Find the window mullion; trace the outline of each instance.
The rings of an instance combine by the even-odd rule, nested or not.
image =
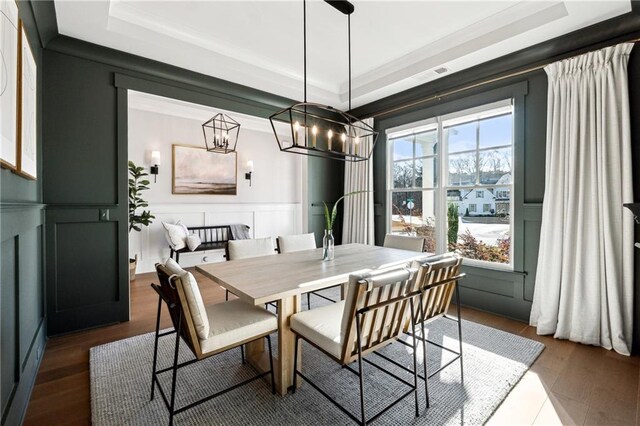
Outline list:
[[[439,181],[437,187],[436,197],[437,201],[436,226],[436,253],[443,253],[447,251],[447,244],[446,240],[447,232],[447,223],[446,216],[447,208],[446,204],[447,200],[446,196],[448,180],[448,147],[445,142],[444,131],[441,118],[439,116],[437,120],[438,130],[438,140],[440,148],[438,162]]]
[[[480,185],[480,162],[479,158],[480,154],[479,136],[479,121],[476,121],[476,185]]]

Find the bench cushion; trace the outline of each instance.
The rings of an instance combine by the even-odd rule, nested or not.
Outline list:
[[[200,339],[202,354],[237,345],[240,342],[249,341],[256,337],[277,332],[277,323],[276,316],[262,307],[251,305],[239,299],[206,306],[206,312],[209,323],[209,334],[206,339]]]

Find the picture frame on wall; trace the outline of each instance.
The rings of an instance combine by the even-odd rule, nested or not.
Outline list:
[[[237,195],[237,156],[235,152],[225,154],[207,151],[206,149],[192,146],[174,144],[172,158],[172,194],[195,194],[218,195]]]
[[[22,21],[19,21],[19,67],[18,114],[19,118],[18,143],[18,173],[23,176],[30,179],[37,180],[37,74],[37,67],[32,49],[22,25]]]
[[[17,170],[18,160],[17,130],[18,124],[18,89],[19,67],[19,23],[17,2],[13,1],[0,1],[0,166],[13,170]]]

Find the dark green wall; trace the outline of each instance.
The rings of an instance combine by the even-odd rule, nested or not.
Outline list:
[[[46,233],[47,321],[49,336],[129,320],[127,205],[127,90],[131,89],[257,116],[266,117],[294,101],[143,58],[58,35],[44,49],[43,60],[47,71],[44,77],[44,108],[47,112],[42,123],[48,141],[44,146],[44,201],[46,205]],[[99,215],[102,210],[108,211],[110,217],[105,220]]]
[[[309,157],[308,162],[308,191],[309,209],[308,222],[309,232],[314,232],[317,246],[321,248],[325,227],[324,205],[321,202],[326,202],[329,209],[333,209],[333,203],[344,194],[344,162],[313,157]],[[342,213],[343,203],[340,203],[338,216],[334,229],[335,244],[340,244],[342,239]]]
[[[35,181],[23,178],[3,168],[0,172],[0,357],[0,393],[1,423],[9,425],[19,424],[23,418],[45,344],[45,323],[43,266],[43,230],[42,177]],[[19,2],[19,13],[33,51],[38,69],[38,92],[42,94],[42,48],[30,3]],[[42,159],[41,96],[38,100],[38,121],[37,125],[38,155]],[[42,176],[42,160],[39,161],[38,175]]]
[[[634,202],[640,202],[640,120],[637,118],[640,117],[640,46],[637,42],[631,54],[628,67],[629,79],[630,109],[631,123],[632,155],[632,167],[634,175]],[[633,353],[637,355],[640,351],[640,249],[635,249],[635,289],[634,312],[634,322]],[[635,241],[640,241],[640,225],[636,224],[635,229]]]

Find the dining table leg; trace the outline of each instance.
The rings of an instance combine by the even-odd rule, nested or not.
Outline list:
[[[295,334],[291,331],[290,324],[290,317],[301,310],[301,300],[300,296],[291,296],[278,301],[278,346],[277,373],[276,382],[277,392],[281,395],[285,395],[293,383],[293,370],[295,351]],[[298,351],[298,369],[301,365],[301,351]]]

